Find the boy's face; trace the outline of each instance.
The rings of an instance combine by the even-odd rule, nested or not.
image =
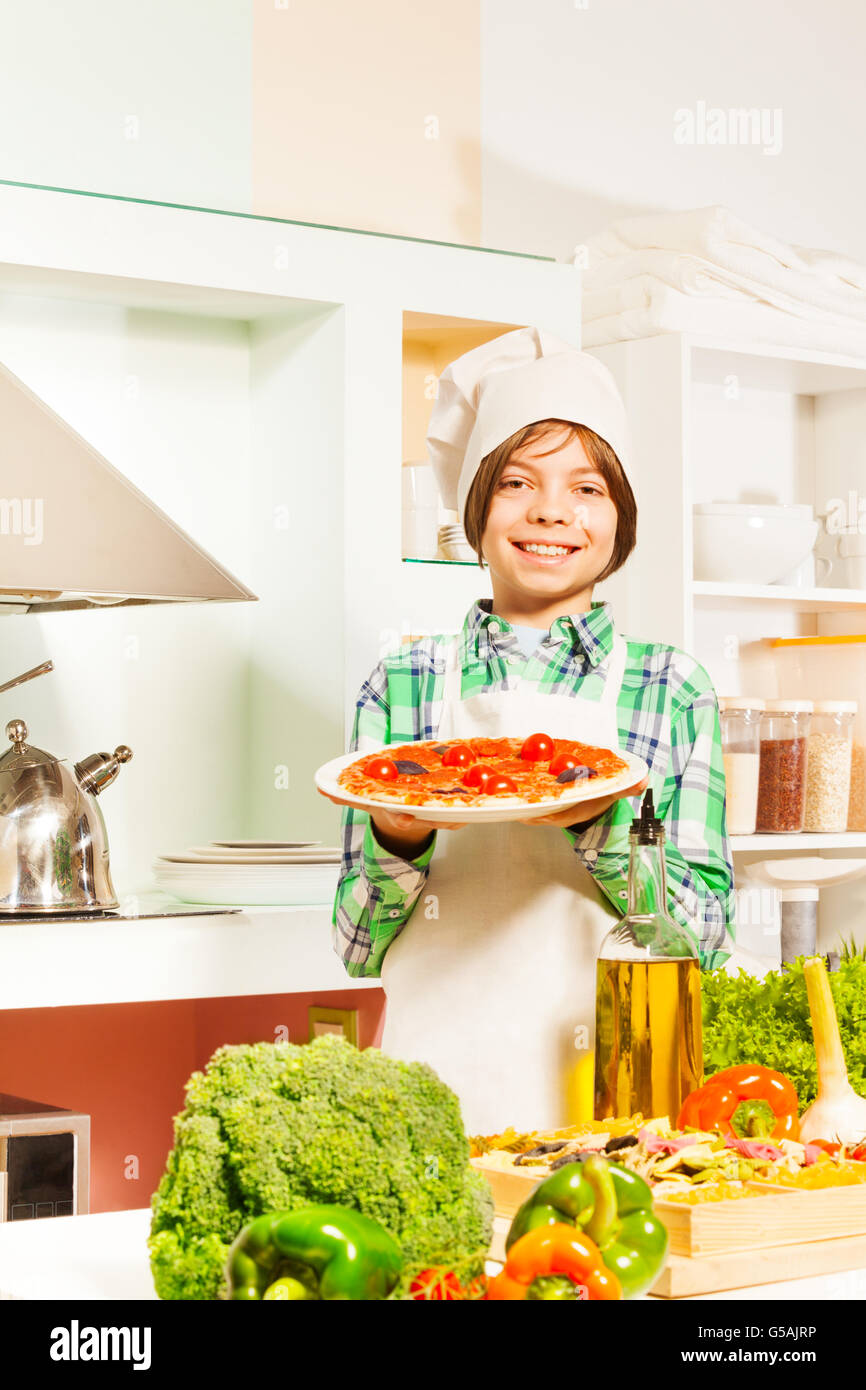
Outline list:
[[[482,552],[490,570],[497,600],[514,603],[525,611],[535,598],[541,606],[586,597],[611,558],[617,526],[617,511],[602,473],[593,466],[577,436],[568,440],[565,430],[535,440],[514,452],[502,471],[492,499],[482,541]],[[555,555],[528,550],[529,546],[556,547]]]

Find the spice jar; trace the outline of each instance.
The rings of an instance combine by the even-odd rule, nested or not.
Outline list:
[[[807,742],[813,705],[809,700],[778,699],[767,701],[760,725],[760,757],[756,833],[794,833],[802,831],[804,823],[807,764]]]
[[[770,643],[781,688],[789,691],[791,695],[816,700],[845,700],[857,703],[857,714],[854,721],[851,778],[847,826],[848,831],[866,832],[866,632],[857,634],[835,634],[818,637],[775,639]]]
[[[728,835],[742,835],[755,833],[758,795],[760,752],[760,720],[765,707],[765,700],[744,696],[719,697],[721,735],[726,786],[726,818]]]
[[[803,830],[818,832],[841,832],[847,830],[852,762],[853,729],[857,708],[856,701],[828,701],[815,702],[808,738],[805,817]]]

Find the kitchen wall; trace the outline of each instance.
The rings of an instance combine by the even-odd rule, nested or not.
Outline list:
[[[313,1005],[356,1011],[360,1046],[380,1044],[383,1017],[382,992],[370,989],[345,992],[170,1001],[71,1008],[0,1010],[0,1088],[5,1093],[81,1112],[91,1116],[91,1166],[90,1209],[95,1212],[147,1207],[164,1169],[166,1156],[173,1142],[172,1119],[184,1106],[184,1084],[194,1070],[202,1069],[218,1046],[280,1039],[298,1043],[308,1040],[308,1006]]]
[[[2,0],[4,43],[0,57],[0,177],[10,179],[474,244],[481,239],[479,0],[440,0],[433,9],[380,0],[372,5],[306,0],[166,0],[84,0],[74,6],[25,6]]]
[[[245,784],[248,753],[247,650],[248,604],[166,605],[0,618],[3,681],[51,657],[56,670],[2,696],[3,719],[25,717],[33,744],[69,761],[128,742],[134,757],[100,799],[109,834],[112,874],[119,896],[154,889],[150,868],[155,855],[212,839],[243,835],[245,808],[236,791]],[[231,572],[246,580],[250,567],[249,424],[247,398],[249,363],[248,327],[243,321],[126,309],[94,303],[49,301],[6,293],[0,296],[0,359]]]
[[[680,0],[535,0],[441,0],[434,8],[385,0],[361,7],[350,0],[223,0],[150,0],[146,6],[122,0],[26,6],[2,0],[4,42],[0,56],[0,177],[490,245],[567,257],[575,243],[617,217],[648,210],[725,203],[770,231],[799,243],[831,246],[866,259],[866,209],[859,187],[861,71],[866,15],[857,0],[827,0],[819,9],[809,0],[731,0],[722,8]],[[781,111],[771,148],[675,143],[674,112],[698,105]]]
[[[730,0],[723,6],[695,4],[693,0],[539,0],[530,7],[521,0],[484,0],[482,36],[483,232],[488,244],[547,253],[561,259],[570,255],[574,244],[620,217],[656,210],[726,204],[751,223],[794,243],[832,247],[866,261],[866,210],[858,180],[862,76],[866,13],[857,0],[829,0],[818,9],[810,0]],[[698,130],[699,102],[708,108],[767,110],[767,146],[682,144],[674,141],[675,111],[692,111]]]

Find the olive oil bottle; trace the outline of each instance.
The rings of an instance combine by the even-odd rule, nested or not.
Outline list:
[[[668,1116],[674,1125],[684,1098],[702,1083],[702,1049],[700,971],[697,948],[689,933],[668,914],[663,824],[655,816],[652,791],[646,790],[639,817],[634,820],[629,833],[628,914],[604,937],[597,962],[594,1091],[594,1118],[599,1119],[641,1113],[645,1118]]]

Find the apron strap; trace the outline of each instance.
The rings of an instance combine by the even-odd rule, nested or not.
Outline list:
[[[461,700],[462,680],[462,668],[460,657],[463,638],[462,633],[457,633],[446,651],[446,659],[442,701],[443,705],[457,703]]]
[[[612,649],[607,659],[607,671],[604,677],[605,683],[600,702],[601,707],[613,710],[617,708],[627,657],[627,643],[619,632],[615,632]],[[447,647],[442,700],[442,705],[458,703],[461,699],[462,681],[461,653],[463,638],[462,632],[455,635]]]

